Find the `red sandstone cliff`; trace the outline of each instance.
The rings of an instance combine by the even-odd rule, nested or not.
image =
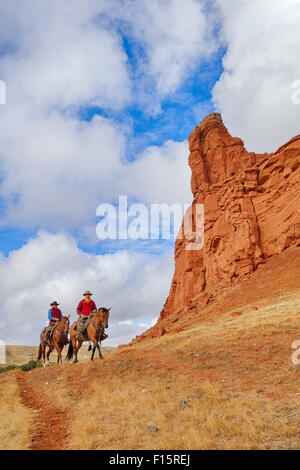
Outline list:
[[[185,250],[187,240],[178,238],[175,247],[175,270],[169,295],[156,325],[136,340],[146,338],[163,335],[169,328],[167,319],[172,316],[172,325],[176,323],[176,319],[192,311],[199,312],[230,287],[247,279],[274,256],[294,246],[300,246],[300,134],[271,154],[257,154],[247,152],[241,139],[232,137],[225,127],[220,114],[211,113],[193,131],[189,138],[189,164],[192,170],[191,187],[194,197],[192,209],[198,204],[204,204],[204,248],[196,251]]]

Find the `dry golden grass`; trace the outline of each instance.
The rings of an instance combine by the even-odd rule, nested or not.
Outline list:
[[[219,319],[216,319],[214,323],[202,321],[199,325],[176,334],[176,342],[173,335],[167,335],[160,338],[151,340],[146,343],[137,343],[131,348],[135,350],[152,349],[157,349],[158,345],[164,348],[181,349],[185,342],[189,347],[195,338],[197,342],[204,342],[207,344],[213,344],[222,343],[239,340],[248,336],[262,336],[265,334],[270,336],[274,333],[279,333],[284,334],[295,331],[295,339],[300,339],[300,290],[296,290],[282,295],[276,298],[263,299],[264,306],[255,311],[249,311],[253,305],[251,304],[244,306],[242,310],[244,312],[241,316],[231,317],[231,314],[236,310],[231,310]]]
[[[258,310],[249,311],[252,305],[245,306],[243,316],[231,317],[232,310],[213,323],[206,322],[175,335],[166,335],[160,338],[131,346],[127,352],[116,354],[112,358],[116,366],[108,380],[93,379],[90,383],[89,396],[81,399],[76,408],[69,438],[69,449],[272,449],[299,448],[300,443],[298,431],[299,413],[299,397],[291,390],[285,390],[286,396],[275,399],[271,396],[277,384],[285,384],[288,376],[296,386],[299,381],[299,373],[294,371],[292,365],[288,371],[278,365],[277,335],[300,339],[299,328],[300,297],[298,290],[276,298],[264,299],[264,305]],[[201,367],[204,373],[217,374],[214,382],[185,375],[185,367]],[[245,350],[242,357],[226,356],[219,358],[217,351],[230,352],[232,343]],[[243,377],[257,380],[248,391],[238,387],[238,383]],[[269,397],[256,392],[259,387],[256,383],[263,384],[264,392],[269,392]],[[229,388],[217,383],[218,377],[225,378]],[[249,339],[260,345],[248,351]],[[195,352],[199,352],[199,366],[195,365]],[[147,431],[146,426],[156,426],[158,431]],[[292,350],[287,349],[286,354],[289,361]],[[182,401],[187,401],[187,405],[181,410]]]
[[[103,387],[96,385],[88,401],[82,402],[76,411],[77,417],[72,425],[69,445],[69,449],[265,449],[285,441],[297,435],[297,426],[288,422],[284,418],[277,416],[276,403],[260,401],[224,392],[207,382],[197,384],[189,384],[180,379],[173,381],[159,377],[146,383],[130,381],[121,383],[117,378]],[[146,426],[156,426],[158,431],[147,430]],[[188,403],[181,409],[184,401]]]
[[[61,446],[71,449],[296,449],[300,447],[299,423],[300,419],[300,367],[294,367],[291,361],[292,342],[300,338],[299,320],[300,306],[300,289],[274,297],[264,298],[259,310],[251,310],[254,304],[243,305],[241,316],[230,316],[235,310],[224,311],[221,317],[216,316],[177,334],[170,334],[104,355],[104,361],[85,362],[81,356],[81,364],[66,363],[45,368],[35,369],[25,374],[22,387],[34,392],[42,400],[45,419],[55,406],[64,417],[60,420],[66,423],[65,428],[60,430],[63,440]],[[6,402],[7,392],[1,396],[0,410],[11,422],[11,436],[5,444],[15,446],[14,436],[23,434],[31,420],[26,415],[17,422],[10,418],[11,408]],[[24,442],[19,448],[28,448],[28,435]],[[18,397],[16,388],[11,389],[12,396]],[[146,430],[147,426],[155,426],[157,430]],[[41,420],[40,414],[35,414],[35,421]],[[42,449],[50,444],[44,440]],[[5,373],[1,379],[12,376]],[[24,423],[19,433],[20,422]],[[186,401],[186,405],[182,409],[181,404]],[[1,406],[6,406],[4,413]]]
[[[1,418],[0,435],[0,450],[26,450],[30,448],[31,440],[32,422],[33,424],[32,412],[27,408],[21,404],[18,385],[16,381],[16,377],[14,373],[6,373],[1,375],[0,380],[0,414]]]

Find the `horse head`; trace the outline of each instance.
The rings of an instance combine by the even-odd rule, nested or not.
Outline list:
[[[108,324],[109,312],[111,308],[111,307],[107,309],[108,308],[102,307],[98,310],[98,314],[100,314],[100,318],[103,324],[104,328],[108,328],[109,325]]]
[[[62,316],[61,322],[60,322],[65,332],[68,333],[69,329],[70,321],[70,315],[66,316]]]

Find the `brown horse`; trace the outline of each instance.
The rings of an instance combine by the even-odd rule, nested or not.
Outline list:
[[[47,345],[48,346],[47,359],[47,364],[49,364],[49,356],[55,347],[58,355],[57,363],[62,363],[62,351],[66,343],[68,335],[70,320],[70,315],[66,316],[63,316],[61,321],[59,321],[55,327],[51,336],[51,340],[46,338],[46,328],[43,329],[40,335],[40,339],[39,352],[38,356],[37,361],[40,361],[43,356],[44,367],[46,366],[46,362],[45,358]]]
[[[77,321],[72,324],[70,328],[70,342],[66,359],[71,360],[75,353],[74,363],[78,362],[77,354],[82,345],[83,341],[91,341],[93,344],[91,359],[93,361],[96,348],[99,354],[100,359],[103,359],[99,343],[104,333],[105,328],[108,328],[108,324],[109,312],[111,308],[107,308],[101,307],[94,315],[88,325],[85,331],[87,339],[84,338],[82,334],[78,334],[76,327],[77,325]]]

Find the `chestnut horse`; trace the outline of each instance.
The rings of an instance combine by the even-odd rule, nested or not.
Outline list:
[[[45,327],[40,334],[40,339],[39,352],[37,360],[39,362],[43,356],[44,368],[46,365],[45,355],[47,356],[47,364],[49,364],[49,356],[55,347],[58,355],[57,363],[62,363],[62,351],[66,343],[68,335],[70,320],[70,315],[66,316],[63,316],[61,321],[56,324],[52,333],[50,342],[46,337]],[[49,349],[46,355],[46,351],[47,345]]]
[[[70,342],[66,359],[71,360],[75,353],[74,363],[78,362],[77,354],[82,345],[83,341],[91,341],[93,344],[91,359],[93,361],[96,348],[99,354],[100,359],[103,359],[99,343],[104,333],[105,328],[108,328],[108,324],[109,312],[111,308],[107,308],[101,307],[97,312],[95,309],[95,312],[85,331],[86,339],[84,338],[82,334],[78,334],[76,327],[77,321],[72,324],[70,328]]]

